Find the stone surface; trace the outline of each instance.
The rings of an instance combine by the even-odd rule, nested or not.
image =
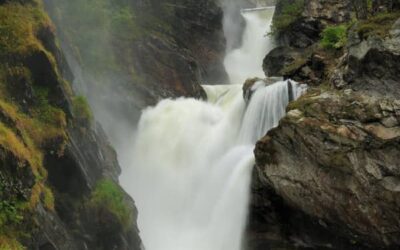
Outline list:
[[[393,116],[399,119],[395,112],[382,109],[382,104],[392,106],[395,100],[382,99],[355,93],[344,96],[343,93],[327,92],[325,93],[310,93],[289,105],[289,115],[281,121],[279,127],[269,132],[267,136],[257,143],[255,152],[258,170],[265,186],[270,186],[292,208],[299,209],[313,218],[325,221],[328,229],[336,235],[341,235],[353,242],[355,246],[376,249],[395,247],[399,244],[399,209],[398,180],[399,176],[400,134],[399,127],[387,128],[377,122]]]
[[[351,7],[351,1],[306,1],[304,10],[297,23],[290,26],[281,34],[279,46],[268,54],[264,60],[264,70],[267,75],[282,75],[310,85],[309,93],[289,105],[287,116],[281,120],[279,125],[258,142],[255,150],[256,168],[253,178],[251,212],[248,232],[250,249],[398,249],[399,241],[399,162],[400,149],[398,76],[399,58],[399,21],[388,20],[377,26],[366,36],[359,33],[359,21],[348,30],[348,44],[341,50],[325,50],[319,44],[319,34],[309,36],[307,28],[302,35],[290,35],[303,32],[295,27],[311,19],[323,27],[345,22],[356,15]],[[375,32],[381,27],[388,33]],[[316,38],[307,40],[303,37]]]
[[[86,204],[93,195],[93,190],[98,182],[106,179],[114,182],[117,187],[120,170],[116,154],[110,145],[102,127],[89,118],[83,122],[78,119],[78,111],[74,103],[76,98],[67,80],[71,80],[73,76],[59,47],[53,26],[38,2],[22,1],[17,4],[2,1],[0,5],[2,16],[1,24],[3,33],[14,34],[13,25],[2,25],[9,20],[20,25],[22,30],[28,32],[29,40],[20,37],[22,50],[13,50],[13,44],[9,44],[10,48],[2,48],[0,55],[0,75],[1,79],[0,102],[0,220],[1,232],[0,249],[23,249],[18,246],[10,246],[7,241],[18,242],[28,249],[71,250],[97,249],[101,250],[120,249],[141,249],[141,242],[136,222],[137,212],[133,201],[127,194],[123,194],[124,203],[132,218],[124,229],[121,221],[98,214]],[[105,224],[112,225],[115,230],[104,236],[105,227],[98,224],[100,220]],[[7,20],[3,19],[5,10],[17,13],[8,13]],[[96,227],[89,226],[97,223]]]

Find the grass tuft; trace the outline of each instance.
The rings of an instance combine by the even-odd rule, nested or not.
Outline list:
[[[87,100],[84,96],[77,96],[73,98],[73,112],[77,120],[80,121],[84,123],[89,124],[91,123],[93,119],[93,115]]]
[[[347,26],[345,25],[338,25],[336,26],[329,26],[323,30],[322,34],[320,35],[322,36],[321,43],[322,47],[329,49],[340,49],[344,47],[346,45],[347,41]]]
[[[131,215],[130,210],[125,201],[125,196],[123,190],[116,184],[110,180],[101,180],[96,186],[91,198],[90,203],[91,204],[97,207],[104,208],[113,214],[119,220],[122,225],[127,226],[131,219]]]
[[[286,0],[282,0],[282,9],[281,14],[274,17],[272,27],[272,34],[277,33],[278,33],[285,30],[289,27],[300,18],[304,9],[304,4],[305,4],[304,0],[292,0],[294,1]]]

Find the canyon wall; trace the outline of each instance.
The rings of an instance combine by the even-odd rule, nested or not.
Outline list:
[[[368,18],[356,20],[357,14],[349,1],[282,1],[278,2],[275,18],[275,30],[281,45],[269,53],[264,60],[264,71],[271,76],[279,75],[309,84],[308,93],[288,106],[288,115],[256,145],[255,153],[257,162],[254,177],[252,209],[249,230],[251,249],[264,249],[263,247],[290,249],[294,247],[312,249],[397,249],[399,245],[399,162],[397,158],[400,154],[399,79],[400,16],[393,6],[391,13],[384,4],[377,9],[368,9]],[[287,14],[293,14],[294,18],[288,23],[280,23]]]

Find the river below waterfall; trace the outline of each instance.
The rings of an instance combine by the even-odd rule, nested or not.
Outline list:
[[[138,222],[143,242],[147,250],[240,250],[242,246],[242,237],[246,224],[252,168],[254,161],[253,151],[256,140],[260,138],[270,129],[275,126],[284,115],[290,96],[298,96],[301,92],[298,84],[288,81],[283,81],[267,86],[261,82],[254,85],[252,98],[249,103],[245,103],[242,92],[242,84],[204,86],[209,101],[185,98],[163,100],[155,106],[144,110],[138,128],[134,144],[124,157],[125,166],[121,178],[121,183],[130,195],[135,199],[139,212]],[[272,43],[265,35],[272,19],[273,9],[243,13],[246,23],[242,47],[229,53],[226,58],[225,64],[232,83],[242,83],[248,77],[264,77],[261,68],[262,58],[272,47]]]

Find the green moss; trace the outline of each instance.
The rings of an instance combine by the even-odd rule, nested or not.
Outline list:
[[[116,184],[110,180],[101,180],[96,186],[93,192],[90,200],[90,204],[95,206],[95,207],[107,209],[107,211],[111,212],[119,221],[123,226],[128,226],[131,219],[131,213],[129,208],[126,203],[124,193],[122,189]]]
[[[25,145],[21,140],[15,133],[13,130],[7,127],[0,121],[0,145],[5,149],[13,154],[18,160],[20,165],[23,166],[27,163],[29,163],[33,169],[33,174],[38,174],[38,169],[41,164],[41,157],[35,157],[37,152],[36,150]]]
[[[22,244],[18,242],[18,240],[11,236],[9,236],[5,234],[1,235],[0,236],[0,250],[25,250],[26,248],[21,245]]]
[[[51,90],[43,87],[36,87],[44,83],[34,81],[32,75],[39,73],[33,71],[36,67],[30,68],[27,64],[27,58],[38,53],[45,54],[51,65],[48,72],[54,71],[62,88],[69,90],[58,74],[56,61],[53,55],[47,51],[38,36],[39,31],[47,30],[51,32],[53,28],[39,1],[25,4],[14,1],[8,1],[0,5],[0,141],[0,164],[6,166],[0,170],[0,240],[0,250],[17,250],[25,248],[17,241],[22,239],[29,238],[29,234],[35,227],[33,214],[39,202],[46,208],[50,210],[54,210],[54,197],[50,188],[46,186],[47,172],[43,164],[44,155],[51,150],[62,155],[67,140],[66,129],[66,117],[64,112],[51,103]],[[23,173],[24,178],[31,178],[32,185],[25,186],[24,180],[21,186],[21,180],[17,180],[16,174],[7,172],[10,166],[6,165],[5,159],[15,159],[15,171]],[[33,103],[25,104],[18,98],[22,92],[33,87]]]
[[[39,28],[45,26],[50,27],[51,25],[49,20],[41,8],[29,5],[23,5],[18,3],[8,2],[8,3],[0,5],[0,55],[4,55],[12,53],[21,53],[19,54],[27,53],[31,48],[40,46],[40,44],[36,38],[35,34]]]
[[[85,97],[81,96],[77,96],[73,98],[73,112],[76,118],[77,119],[82,122],[89,124],[91,123],[93,119],[93,115],[89,105]]]
[[[336,26],[329,26],[324,29],[321,36],[322,36],[321,43],[322,47],[329,49],[340,49],[346,45],[347,41],[347,26],[345,25],[338,25]]]
[[[357,27],[357,31],[360,37],[360,38],[364,39],[372,35],[376,35],[380,37],[384,38],[390,35],[389,32],[393,25],[396,20],[400,18],[400,12],[395,12],[391,13],[378,13],[377,15],[373,16],[368,19],[364,21],[359,22]]]
[[[18,205],[16,201],[12,200],[1,200],[0,203],[0,233],[5,233],[1,231],[6,227],[6,226],[11,224],[16,225],[21,223],[23,219],[23,215],[21,207]]]
[[[281,2],[282,6],[282,10],[280,14],[275,16],[273,21],[272,28],[272,33],[275,33],[280,32],[286,30],[289,26],[295,22],[300,18],[302,13],[304,9],[304,0],[282,0]]]

